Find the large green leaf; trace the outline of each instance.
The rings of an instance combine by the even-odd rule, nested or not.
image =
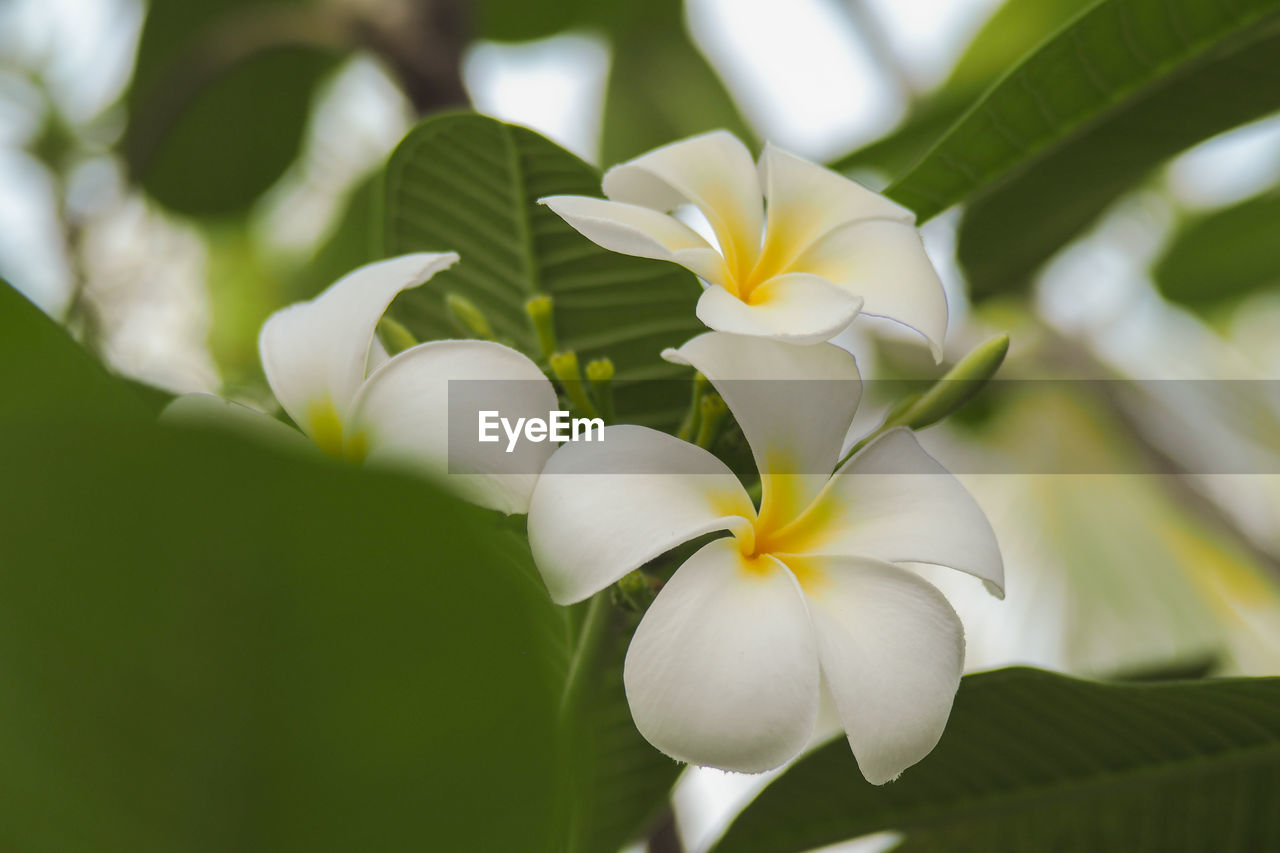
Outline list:
[[[648,150],[694,134],[724,128],[749,141],[755,137],[724,84],[693,41],[685,23],[682,0],[645,0],[602,7],[610,11],[605,22],[613,44],[613,56],[608,78],[602,130],[600,162],[610,165],[629,159]]]
[[[1155,264],[1153,272],[1158,289],[1169,299],[1202,310],[1231,302],[1251,293],[1280,284],[1280,248],[1277,244],[1277,235],[1280,230],[1280,192],[1273,191],[1233,206],[1189,219],[1176,230],[1167,247]]]
[[[560,689],[568,669],[567,622],[530,568],[527,545],[496,525],[494,515],[458,503],[418,480],[269,451],[230,436],[165,430],[145,417],[118,417],[124,385],[105,373],[51,322],[0,287],[4,385],[17,391],[0,416],[0,541],[0,669],[0,847],[15,850],[254,850],[555,849],[552,822]]]
[[[158,428],[125,383],[108,375],[52,322],[6,286],[0,289],[0,379],[11,392],[0,409],[0,542],[0,670],[0,848],[27,850],[483,850],[610,851],[639,836],[664,799],[678,768],[644,742],[630,720],[619,674],[632,620],[604,598],[583,614],[551,604],[517,523],[459,503],[419,480],[330,462],[317,455],[279,455],[236,436]]]
[[[187,214],[222,215],[243,210],[282,175],[299,151],[314,89],[338,60],[337,36],[330,17],[310,0],[287,0],[269,5],[251,0],[157,0],[151,3],[140,40],[134,80],[127,99],[128,120],[122,146],[131,171],[152,196],[169,207]]]
[[[1140,685],[1085,682],[1042,671],[1016,668],[965,677],[946,732],[936,751],[897,781],[879,788],[864,783],[843,738],[800,760],[744,811],[715,849],[719,853],[793,853],[883,829],[905,832],[907,850],[993,853],[1042,850],[1135,853],[1177,850],[1260,851],[1280,846],[1280,679],[1243,679]]]
[[[1153,166],[1200,140],[1280,107],[1280,0],[1235,0],[1229,3],[1207,3],[1196,0],[1099,0],[1024,60],[988,92],[909,173],[891,187],[888,193],[926,219],[961,200],[970,205],[961,230],[959,252],[977,296],[1023,286],[1040,263],[1081,231],[1120,194],[1136,185]]]
[[[472,0],[475,30],[478,37],[503,41],[525,41],[547,37],[582,24],[595,16],[591,14],[595,5],[588,0]],[[636,0],[614,0],[615,3],[630,3]]]
[[[606,251],[581,236],[536,199],[557,193],[600,195],[600,174],[586,163],[532,131],[475,114],[450,114],[423,121],[403,140],[390,159],[386,178],[384,236],[386,254],[425,250],[456,250],[462,261],[424,287],[402,295],[392,306],[392,313],[422,340],[454,336],[442,300],[447,292],[461,293],[486,312],[496,333],[532,355],[536,342],[523,303],[535,294],[549,294],[555,299],[555,320],[561,348],[576,350],[582,359],[609,356],[617,367],[618,414],[636,422],[668,426],[676,421],[686,402],[680,395],[672,400],[668,383],[636,383],[642,380],[680,376],[681,368],[660,360],[661,349],[682,343],[702,329],[693,312],[700,289],[693,275],[679,268]]]
[[[831,168],[860,175],[871,169],[888,177],[900,176],[921,157],[994,81],[1083,8],[1082,0],[1007,0],[991,17],[970,43],[943,84],[913,107],[906,119],[890,134],[836,161]]]
[[[599,162],[611,165],[636,156],[644,151],[697,133],[724,128],[748,140],[754,136],[725,85],[693,41],[686,25],[683,0],[612,0],[608,4],[576,0],[482,0],[476,4],[478,29],[481,37],[517,41],[538,38],[573,29],[601,32],[608,38],[612,51],[602,123]]]
[[[0,499],[0,600],[4,679],[0,695],[0,846],[14,850],[261,850],[550,849],[552,797],[544,781],[554,774],[555,696],[564,656],[556,653],[562,622],[536,579],[500,543],[490,518],[412,480],[277,456],[227,437],[184,434],[137,426],[2,429],[0,460],[6,487]]]
[[[129,383],[110,374],[38,308],[0,278],[0,389],[0,421],[39,420],[55,417],[74,422],[139,418],[154,410],[146,396]]]
[[[582,607],[582,623],[575,635],[575,653],[563,696],[562,723],[569,727],[570,743],[575,754],[565,758],[572,770],[570,794],[563,798],[563,851],[613,851],[642,837],[667,804],[668,794],[683,766],[655,751],[636,730],[625,698],[622,677],[624,655],[638,620],[610,605],[608,590]]]

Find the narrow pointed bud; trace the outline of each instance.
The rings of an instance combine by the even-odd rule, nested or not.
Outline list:
[[[701,420],[700,404],[703,395],[711,385],[704,375],[699,372],[694,375],[692,383],[692,393],[688,409],[676,436],[685,441],[693,441],[697,435]]]
[[[534,328],[538,341],[541,357],[549,362],[558,350],[558,344],[554,326],[553,307],[553,299],[548,295],[543,294],[529,299],[525,304],[525,308]]]
[[[918,430],[936,423],[963,406],[992,378],[1001,365],[1008,351],[1009,338],[1006,333],[984,342],[963,358],[928,390],[913,402],[892,414],[885,422],[884,429],[902,425]]]
[[[395,355],[420,343],[412,333],[404,326],[388,316],[383,316],[378,322],[377,331],[389,355]]]
[[[727,406],[721,396],[715,393],[708,393],[702,397],[699,405],[700,421],[695,444],[706,449],[710,449],[720,432],[728,412]]]
[[[597,408],[602,418],[608,423],[614,422],[615,418],[612,383],[615,372],[614,364],[607,357],[589,362],[586,367],[586,376],[591,388],[593,397]]]
[[[599,414],[587,395],[577,354],[572,351],[553,353],[548,360],[553,374],[560,383],[572,405],[581,415],[598,418]]]
[[[454,293],[449,293],[445,295],[444,303],[451,322],[457,331],[465,337],[486,340],[494,340],[495,336],[492,327],[484,313],[472,302],[460,294]]]

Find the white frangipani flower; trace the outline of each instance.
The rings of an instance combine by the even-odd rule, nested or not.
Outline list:
[[[404,255],[361,267],[338,281],[315,299],[284,308],[267,319],[260,333],[259,348],[265,376],[279,402],[300,429],[326,453],[353,461],[413,468],[442,479],[448,487],[475,504],[509,513],[526,513],[538,472],[555,446],[521,441],[510,454],[498,446],[456,441],[451,457],[448,439],[450,409],[465,412],[477,408],[477,402],[497,396],[503,412],[514,417],[544,417],[558,407],[554,388],[531,359],[508,347],[482,339],[423,342],[390,358],[374,332],[380,319],[398,292],[419,285],[457,261],[456,253]],[[230,425],[244,425],[246,408],[231,410],[208,395],[192,395],[174,402],[168,415],[189,420],[202,410]],[[504,380],[456,385],[451,395],[450,380]]]
[[[945,726],[963,665],[963,627],[941,592],[901,563],[927,563],[951,567],[983,579],[993,594],[1002,595],[1002,559],[987,519],[964,489],[901,428],[878,437],[832,475],[859,397],[860,381],[852,356],[832,345],[801,346],[710,332],[664,354],[669,360],[692,365],[710,379],[733,412],[752,449],[764,485],[760,512],[730,469],[705,449],[638,425],[608,427],[602,443],[565,445],[551,457],[534,491],[528,523],[532,552],[554,600],[563,604],[582,600],[684,541],[723,529],[733,536],[712,540],[678,568],[644,615],[628,650],[623,679],[636,726],[655,747],[678,760],[744,772],[768,771],[796,756],[811,739],[825,682],[863,775],[876,785],[891,780],[934,748]]]
[[[607,171],[602,182],[607,200],[580,196],[552,196],[541,200],[591,241],[614,252],[675,262],[694,272],[708,283],[697,305],[697,317],[714,330],[801,343],[823,342],[843,330],[859,312],[892,319],[915,330],[926,339],[936,359],[940,358],[947,324],[947,306],[942,284],[927,256],[910,211],[840,175],[767,144],[757,167],[743,143],[727,131],[715,131],[661,147]],[[691,203],[703,214],[714,232],[717,248],[669,212]]]

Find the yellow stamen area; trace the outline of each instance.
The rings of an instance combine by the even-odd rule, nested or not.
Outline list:
[[[735,282],[736,295],[745,302],[754,305],[768,301],[770,294],[766,285],[777,276],[789,271],[789,266],[798,254],[785,235],[780,237],[778,228],[770,228],[760,256],[750,271]]]
[[[763,538],[763,543],[760,547],[779,554],[796,554],[811,553],[820,549],[834,530],[841,526],[843,516],[848,515],[848,508],[838,499],[829,493],[820,495],[797,517],[789,523],[773,531]]]
[[[739,558],[741,570],[750,577],[761,578],[766,577],[778,568],[778,563],[766,555],[752,555],[740,554]]]
[[[763,579],[781,567],[791,572],[807,595],[819,594],[830,580],[815,559],[798,556],[788,556],[784,559],[765,554],[748,555],[739,554],[739,563],[741,570],[748,578]]]
[[[357,463],[363,460],[367,452],[367,438],[363,431],[357,431],[345,437],[343,424],[331,399],[326,397],[309,404],[307,411],[307,420],[308,432],[315,443],[326,454],[335,458],[343,458]]]
[[[308,430],[313,440],[327,456],[343,457],[343,426],[332,400],[327,398],[311,402],[307,411]]]
[[[817,559],[793,555],[789,555],[784,558],[778,558],[791,571],[806,594],[812,596],[821,592],[830,582],[826,573],[819,565]]]
[[[765,452],[762,467],[765,472],[762,476],[762,494],[758,530],[765,535],[788,524],[804,510],[803,477],[797,473],[799,466],[792,454],[780,449],[771,449]]]
[[[756,252],[752,251],[753,244],[758,246],[759,234],[751,235],[743,218],[739,216],[736,201],[729,195],[710,186],[702,191],[702,203],[698,205],[711,227],[720,246],[728,274],[728,280],[737,295],[736,284],[749,270],[756,260]]]
[[[744,494],[739,491],[724,489],[726,490],[713,490],[706,496],[714,512],[721,516],[730,516],[735,515],[744,517],[750,520],[754,519],[755,513],[754,508]]]

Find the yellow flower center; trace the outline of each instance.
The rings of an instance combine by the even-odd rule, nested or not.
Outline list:
[[[367,438],[363,431],[356,431],[348,435],[344,433],[343,423],[331,399],[327,397],[310,403],[307,412],[307,431],[318,447],[329,456],[346,460],[356,463],[362,462],[367,453]]]
[[[742,301],[752,305],[764,304],[770,297],[769,289],[761,287],[778,276],[793,271],[792,267],[805,247],[785,222],[769,222],[766,226],[764,244],[751,269],[743,270],[739,264],[729,263],[730,289]]]
[[[806,593],[813,594],[825,583],[825,575],[815,559],[805,556],[819,546],[834,516],[839,510],[837,502],[829,498],[823,500],[815,499],[797,513],[796,508],[800,499],[798,476],[789,474],[765,476],[761,510],[751,522],[750,531],[735,529],[734,534],[738,541],[743,571],[750,575],[763,576],[775,570],[779,561],[794,575]]]

